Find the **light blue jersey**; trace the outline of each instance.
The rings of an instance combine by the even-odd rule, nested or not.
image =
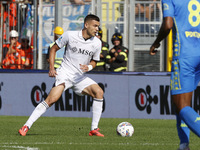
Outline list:
[[[163,17],[172,17],[174,21],[173,30],[172,28],[173,34],[173,59],[172,64],[171,87],[171,95],[192,92],[196,87],[199,81],[200,77],[199,78],[200,70],[200,32],[200,0],[162,0],[163,13]]]
[[[173,32],[173,56],[176,57],[183,57],[200,56],[200,0],[164,0],[162,1],[163,7],[163,16],[166,17],[168,16],[173,17],[174,21]]]

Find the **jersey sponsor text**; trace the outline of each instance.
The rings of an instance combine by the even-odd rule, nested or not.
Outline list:
[[[186,38],[187,37],[193,37],[200,38],[200,33],[199,32],[185,31]]]

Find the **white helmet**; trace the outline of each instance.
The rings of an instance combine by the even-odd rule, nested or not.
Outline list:
[[[10,37],[18,37],[19,36],[17,31],[15,30],[11,30],[10,33]]]

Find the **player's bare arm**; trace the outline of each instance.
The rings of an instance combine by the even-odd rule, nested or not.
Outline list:
[[[56,43],[55,43],[50,50],[49,61],[49,77],[54,77],[58,74],[57,73],[54,67],[54,64],[56,51],[60,49]]]
[[[87,72],[91,70],[96,67],[96,63],[98,63],[94,60],[91,60],[89,65],[86,65],[80,64],[80,68],[83,72]],[[93,68],[90,68],[91,67]]]
[[[160,46],[160,42],[167,37],[170,31],[173,26],[173,18],[171,17],[165,17],[162,24],[157,37],[156,39],[150,48],[150,55],[155,55],[157,51],[156,48],[158,48]]]

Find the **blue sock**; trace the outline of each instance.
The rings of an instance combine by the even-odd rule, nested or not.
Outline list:
[[[176,123],[177,127],[178,135],[180,140],[180,144],[185,143],[189,143],[190,131],[190,130],[186,124],[185,124],[183,120],[182,121],[180,115],[176,115],[176,117],[177,125]]]
[[[185,107],[181,110],[179,114],[183,121],[186,123],[190,130],[192,130],[199,138],[200,136],[200,117],[191,107],[187,106]]]

